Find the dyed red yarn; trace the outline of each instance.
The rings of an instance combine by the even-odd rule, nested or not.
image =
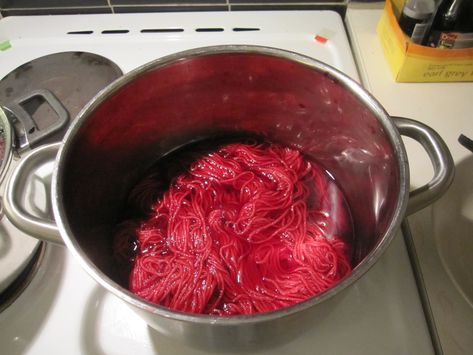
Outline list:
[[[157,193],[160,184],[151,176],[133,192],[136,202],[146,205],[150,195],[154,200],[149,217],[143,221],[129,221],[122,225],[116,240],[115,251],[123,258],[134,258],[129,279],[129,289],[137,295],[154,303],[184,312],[224,315],[250,314],[274,310],[300,302],[322,292],[336,283],[351,271],[350,260],[351,250],[346,238],[339,235],[351,222],[349,213],[333,182],[319,165],[305,159],[298,151],[273,144],[245,144],[236,143],[226,145],[194,162],[188,172],[178,176],[166,191]],[[137,251],[130,251],[130,245],[135,245]]]

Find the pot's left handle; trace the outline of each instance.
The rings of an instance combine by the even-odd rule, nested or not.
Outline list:
[[[60,235],[59,230],[54,221],[44,220],[28,213],[22,205],[20,199],[25,188],[28,176],[40,166],[55,159],[61,143],[55,143],[42,146],[33,150],[23,157],[13,171],[7,181],[3,201],[5,214],[12,223],[19,229],[32,236],[45,241],[63,245],[64,243]]]

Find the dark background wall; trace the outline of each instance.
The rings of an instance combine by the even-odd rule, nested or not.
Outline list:
[[[144,12],[196,11],[231,11],[254,10],[293,10],[334,9],[343,14],[348,0],[244,0],[0,0],[0,12],[3,16],[22,15],[78,14],[103,13]]]

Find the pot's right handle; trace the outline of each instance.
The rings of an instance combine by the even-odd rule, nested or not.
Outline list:
[[[406,214],[409,215],[422,209],[432,203],[443,195],[453,181],[454,173],[454,162],[449,150],[442,138],[433,129],[422,123],[411,119],[396,117],[392,117],[401,135],[404,135],[413,139],[420,143],[429,155],[434,169],[434,176],[428,183],[410,192],[409,197]]]
[[[6,184],[3,200],[5,214],[8,218],[17,228],[34,237],[48,242],[52,242],[58,244],[64,244],[59,232],[58,228],[54,221],[45,220],[37,217],[29,213],[22,205],[20,198],[25,190],[25,188],[28,176],[42,165],[55,159],[61,143],[55,143],[42,146],[33,150],[22,158],[9,177]],[[46,197],[51,199],[51,196]]]

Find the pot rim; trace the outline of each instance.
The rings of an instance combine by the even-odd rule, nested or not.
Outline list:
[[[321,303],[353,284],[371,268],[387,248],[399,228],[406,211],[409,191],[409,173],[407,155],[399,133],[391,118],[379,102],[358,83],[337,69],[316,59],[294,52],[277,48],[251,45],[217,45],[186,50],[156,59],[133,70],[116,80],[98,93],[80,112],[71,125],[63,139],[61,146],[57,155],[52,180],[52,202],[54,215],[60,234],[69,250],[93,279],[113,294],[139,309],[168,318],[176,320],[202,324],[211,324],[228,326],[249,323],[259,323],[291,315],[297,313]],[[316,296],[294,305],[273,311],[259,314],[232,316],[228,317],[200,314],[194,314],[177,311],[145,301],[122,287],[98,269],[82,250],[73,235],[67,220],[62,201],[63,172],[66,159],[74,137],[92,112],[113,94],[125,85],[151,70],[176,62],[194,57],[219,54],[226,53],[249,53],[273,56],[293,61],[326,74],[336,80],[362,102],[377,117],[393,147],[400,174],[399,178],[400,187],[395,209],[390,223],[381,239],[372,251],[353,269],[351,273],[334,286]]]

